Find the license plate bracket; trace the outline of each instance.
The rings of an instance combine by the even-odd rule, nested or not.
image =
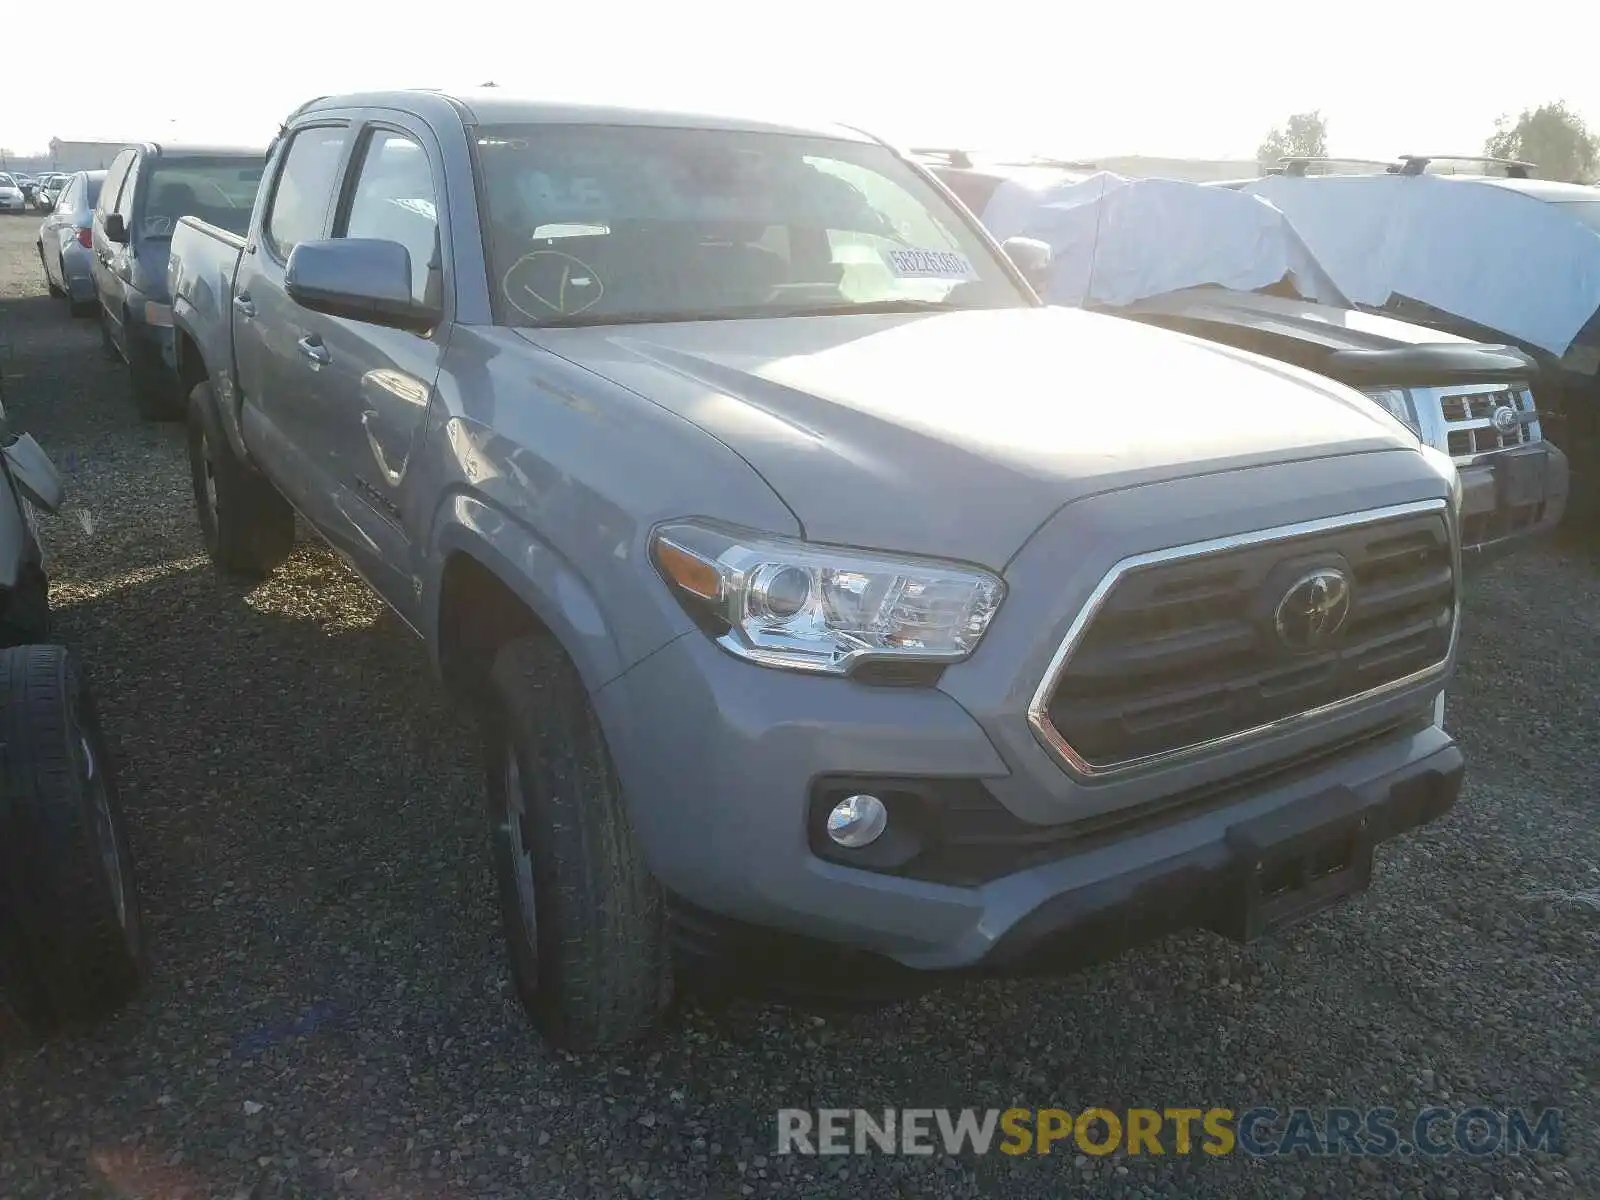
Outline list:
[[[1541,445],[1523,450],[1505,452],[1495,458],[1495,472],[1501,507],[1515,508],[1542,503],[1547,495],[1548,451]]]
[[[1234,876],[1217,930],[1245,943],[1304,920],[1368,888],[1372,877],[1374,836],[1368,806],[1349,788],[1337,787],[1306,798],[1287,808],[1231,826],[1224,837],[1233,854]]]

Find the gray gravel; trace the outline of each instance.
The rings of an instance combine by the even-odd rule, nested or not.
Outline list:
[[[1543,546],[1506,563],[1473,584],[1464,668],[1448,720],[1470,754],[1468,792],[1449,818],[1384,851],[1372,893],[1284,936],[1245,949],[1205,935],[1170,940],[1069,980],[971,986],[865,1016],[827,1018],[740,1002],[711,1013],[689,1004],[652,1046],[608,1059],[552,1055],[532,1037],[508,988],[486,869],[473,730],[439,700],[418,647],[329,553],[307,540],[273,581],[250,592],[223,583],[202,561],[178,428],[140,425],[119,370],[100,357],[96,329],[46,297],[32,249],[36,220],[0,218],[0,363],[13,427],[33,432],[69,476],[69,511],[45,525],[61,632],[88,661],[118,758],[156,960],[148,989],[119,1017],[81,1039],[20,1047],[0,1068],[0,1196],[856,1196],[1521,1197],[1595,1194],[1600,1145],[1593,1128],[1600,1077],[1600,911],[1582,901],[1599,895],[1600,569],[1593,554]],[[777,1106],[1374,1106],[1413,1111],[1428,1103],[1566,1108],[1567,1155],[1559,1158],[1372,1162],[1173,1158],[797,1159],[772,1157]]]

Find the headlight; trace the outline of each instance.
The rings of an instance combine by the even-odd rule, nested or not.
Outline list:
[[[1376,389],[1362,393],[1388,411],[1420,437],[1420,424],[1407,391],[1403,389]]]
[[[657,569],[687,607],[716,621],[721,646],[738,656],[772,667],[843,675],[864,660],[958,661],[974,650],[1004,596],[1004,583],[992,574],[971,567],[902,558],[763,536],[686,521],[660,527],[651,538],[651,553]]]

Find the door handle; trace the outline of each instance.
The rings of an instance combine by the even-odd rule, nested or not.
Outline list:
[[[233,305],[240,315],[247,319],[255,318],[257,310],[253,302],[247,295],[238,295],[233,300]]]
[[[331,354],[319,338],[314,335],[307,335],[300,338],[297,343],[302,355],[316,368],[331,362]]]

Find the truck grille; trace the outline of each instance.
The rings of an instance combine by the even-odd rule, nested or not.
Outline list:
[[[1070,767],[1084,775],[1104,775],[1203,750],[1310,712],[1347,706],[1415,680],[1443,665],[1450,653],[1456,622],[1455,556],[1442,502],[1364,514],[1128,559],[1108,574],[1062,644],[1029,710],[1034,728]],[[1303,583],[1313,576],[1334,584],[1340,575],[1348,582],[1343,621],[1305,638]]]
[[[1441,390],[1436,393],[1447,435],[1449,453],[1455,458],[1464,459],[1515,447],[1540,439],[1540,431],[1534,413],[1532,393],[1527,390],[1512,390],[1503,388],[1473,388]],[[1519,420],[1510,430],[1496,427],[1492,414],[1504,407],[1514,408]]]

